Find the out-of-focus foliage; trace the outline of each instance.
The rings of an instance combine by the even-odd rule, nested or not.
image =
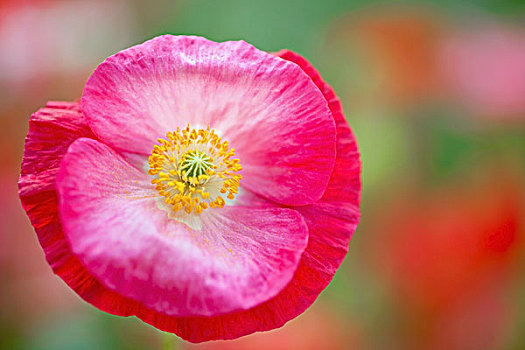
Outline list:
[[[320,1],[246,0],[113,1],[5,0],[0,1],[0,336],[0,349],[149,349],[153,348],[232,349],[525,349],[524,210],[525,165],[525,3],[515,0],[384,2],[333,0]],[[86,79],[97,64],[114,52],[162,33],[202,35],[214,40],[243,39],[268,52],[286,48],[300,52],[314,64],[341,97],[347,118],[358,139],[363,161],[363,218],[351,244],[349,254],[332,283],[310,310],[283,328],[233,341],[191,345],[166,335],[136,320],[109,316],[81,302],[57,277],[53,276],[16,196],[16,184],[29,115],[49,100],[73,100],[79,97]]]

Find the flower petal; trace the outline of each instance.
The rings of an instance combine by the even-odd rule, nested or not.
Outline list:
[[[275,55],[284,59],[295,63],[300,66],[303,70],[313,81],[323,94],[328,103],[330,109],[336,124],[336,158],[334,166],[334,170],[330,178],[327,188],[320,201],[323,202],[343,202],[350,203],[357,208],[359,207],[361,192],[361,163],[358,149],[356,139],[344,116],[342,107],[339,99],[330,85],[324,82],[320,74],[306,59],[294,52],[287,50],[282,50]]]
[[[48,102],[45,107],[33,114],[30,120],[28,133],[25,142],[25,148],[21,168],[21,173],[19,181],[19,195],[23,206],[37,234],[41,245],[46,255],[46,259],[55,272],[60,269],[67,260],[67,244],[63,238],[58,217],[56,192],[55,187],[55,178],[61,160],[70,144],[79,137],[95,137],[90,129],[86,124],[77,102]]]
[[[150,178],[132,166],[113,150],[100,142],[87,139],[79,139],[71,145],[62,162],[57,178],[61,221],[72,250],[86,268],[106,287],[166,315],[187,316],[193,315],[210,316],[250,308],[271,298],[284,288],[293,275],[308,238],[307,228],[300,214],[293,210],[280,208],[257,209],[238,207],[228,207],[201,217],[203,222],[203,230],[196,231],[169,218],[165,211],[157,207],[156,192],[149,182]]]
[[[157,138],[182,126],[203,127],[210,125],[234,147],[243,167],[243,186],[270,199],[286,205],[304,205],[314,202],[322,196],[332,171],[335,157],[335,129],[333,119],[324,97],[304,72],[296,65],[263,52],[244,42],[214,43],[203,38],[165,35],[123,51],[109,58],[99,66],[87,82],[82,98],[82,107],[92,129],[103,142],[125,151],[148,154]]]
[[[54,272],[83,299],[100,309],[117,315],[126,316],[132,315],[145,307],[131,299],[127,299],[108,289],[92,276],[72,253],[64,235],[58,213],[58,201],[55,186],[55,180],[59,165],[70,144],[75,140],[81,137],[96,138],[87,125],[77,102],[48,102],[45,107],[33,114],[30,120],[28,134],[26,138],[25,147],[19,182],[19,195],[23,206],[35,230],[48,262]]]

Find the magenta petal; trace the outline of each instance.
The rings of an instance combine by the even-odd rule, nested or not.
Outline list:
[[[35,230],[48,262],[56,273],[63,267],[69,257],[67,244],[64,239],[59,221],[57,209],[57,198],[55,188],[55,177],[58,171],[60,162],[71,143],[79,137],[95,137],[92,132],[86,124],[78,102],[47,102],[46,107],[39,110],[31,116],[28,133],[26,138],[19,182],[19,195],[23,206]]]
[[[166,211],[157,208],[154,190],[149,183],[149,177],[140,172],[109,147],[99,142],[87,139],[79,139],[71,145],[62,162],[57,179],[60,215],[66,237],[73,252],[81,262],[103,285],[156,311],[167,315],[180,316],[198,315],[209,316],[250,308],[271,298],[284,288],[293,276],[308,239],[307,228],[301,215],[292,209],[273,208],[256,210],[240,207],[227,207],[202,217],[204,229],[197,231],[168,218]]]
[[[307,75],[296,65],[259,50],[244,42],[215,43],[199,37],[174,36],[166,35],[123,51],[109,58],[98,67],[87,82],[82,98],[82,108],[92,129],[104,143],[124,151],[149,154],[156,139],[181,126],[204,127],[209,125],[234,147],[243,167],[243,180],[241,185],[265,197],[286,205],[304,205],[314,202],[322,196],[332,171],[335,154],[335,130],[334,121],[325,98]]]
[[[86,124],[78,102],[48,102],[45,107],[33,114],[30,121],[30,125],[26,141],[19,184],[21,196],[26,197],[32,193],[50,190],[54,190],[55,177],[62,157],[71,143],[79,137],[94,137],[93,133]]]
[[[337,154],[334,166],[334,170],[330,178],[326,191],[319,201],[323,202],[348,203],[349,206],[358,210],[361,196],[361,162],[356,140],[355,136],[345,118],[340,101],[331,86],[324,82],[320,74],[306,59],[294,52],[287,50],[282,50],[276,54],[282,58],[295,63],[301,67],[305,73],[309,75],[315,84],[321,91],[326,99],[336,124],[336,150]]]

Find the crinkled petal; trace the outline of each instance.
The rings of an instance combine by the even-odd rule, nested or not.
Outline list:
[[[19,182],[19,195],[23,206],[35,230],[48,262],[56,273],[68,260],[68,248],[63,236],[57,210],[57,200],[55,188],[55,178],[62,158],[70,144],[79,137],[95,137],[91,130],[86,124],[77,102],[48,102],[46,106],[33,114],[30,120],[28,133],[26,138]]]
[[[132,315],[144,307],[140,304],[130,299],[125,298],[105,287],[90,274],[71,251],[63,232],[58,213],[58,201],[55,186],[55,180],[59,165],[70,144],[78,138],[83,137],[96,138],[87,125],[77,102],[48,102],[45,107],[33,114],[30,120],[19,182],[19,195],[23,206],[35,230],[48,262],[54,272],[83,299],[102,310],[122,316]]]
[[[283,289],[293,276],[307,242],[308,232],[302,216],[292,209],[277,208],[257,209],[238,207],[228,207],[202,215],[203,229],[196,231],[168,217],[167,212],[157,206],[157,195],[148,176],[129,164],[116,152],[102,143],[87,139],[79,139],[72,144],[63,159],[57,178],[61,221],[72,251],[93,276],[105,286],[125,297],[138,301],[147,307],[166,315],[179,316],[197,315],[210,316],[250,308],[271,298]]]
[[[336,158],[334,166],[334,170],[326,190],[319,202],[338,202],[348,203],[357,208],[359,207],[361,192],[361,163],[356,140],[354,135],[343,113],[341,103],[331,86],[324,81],[319,73],[306,59],[294,52],[287,50],[282,50],[276,54],[284,59],[295,63],[301,67],[305,73],[309,75],[315,84],[323,94],[327,101],[336,125]]]
[[[129,152],[148,154],[158,138],[179,127],[204,127],[209,125],[234,147],[243,167],[243,186],[265,197],[286,205],[305,205],[318,200],[323,194],[333,169],[335,154],[335,125],[326,100],[307,75],[296,65],[261,51],[242,41],[217,43],[202,38],[166,35],[120,52],[109,58],[98,67],[87,82],[82,98],[82,108],[92,129],[104,143]]]

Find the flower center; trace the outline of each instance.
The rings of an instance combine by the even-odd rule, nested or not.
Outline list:
[[[187,214],[195,213],[199,214],[204,210],[210,208],[223,208],[226,203],[222,195],[232,200],[238,192],[239,181],[243,178],[238,172],[242,169],[238,159],[233,159],[236,150],[229,148],[228,141],[222,140],[209,126],[205,129],[190,129],[188,125],[185,129],[167,133],[167,139],[157,138],[158,145],[155,145],[148,160],[150,168],[148,172],[153,178],[152,182],[159,194],[165,197],[165,203],[171,206],[174,212],[184,209]]]

